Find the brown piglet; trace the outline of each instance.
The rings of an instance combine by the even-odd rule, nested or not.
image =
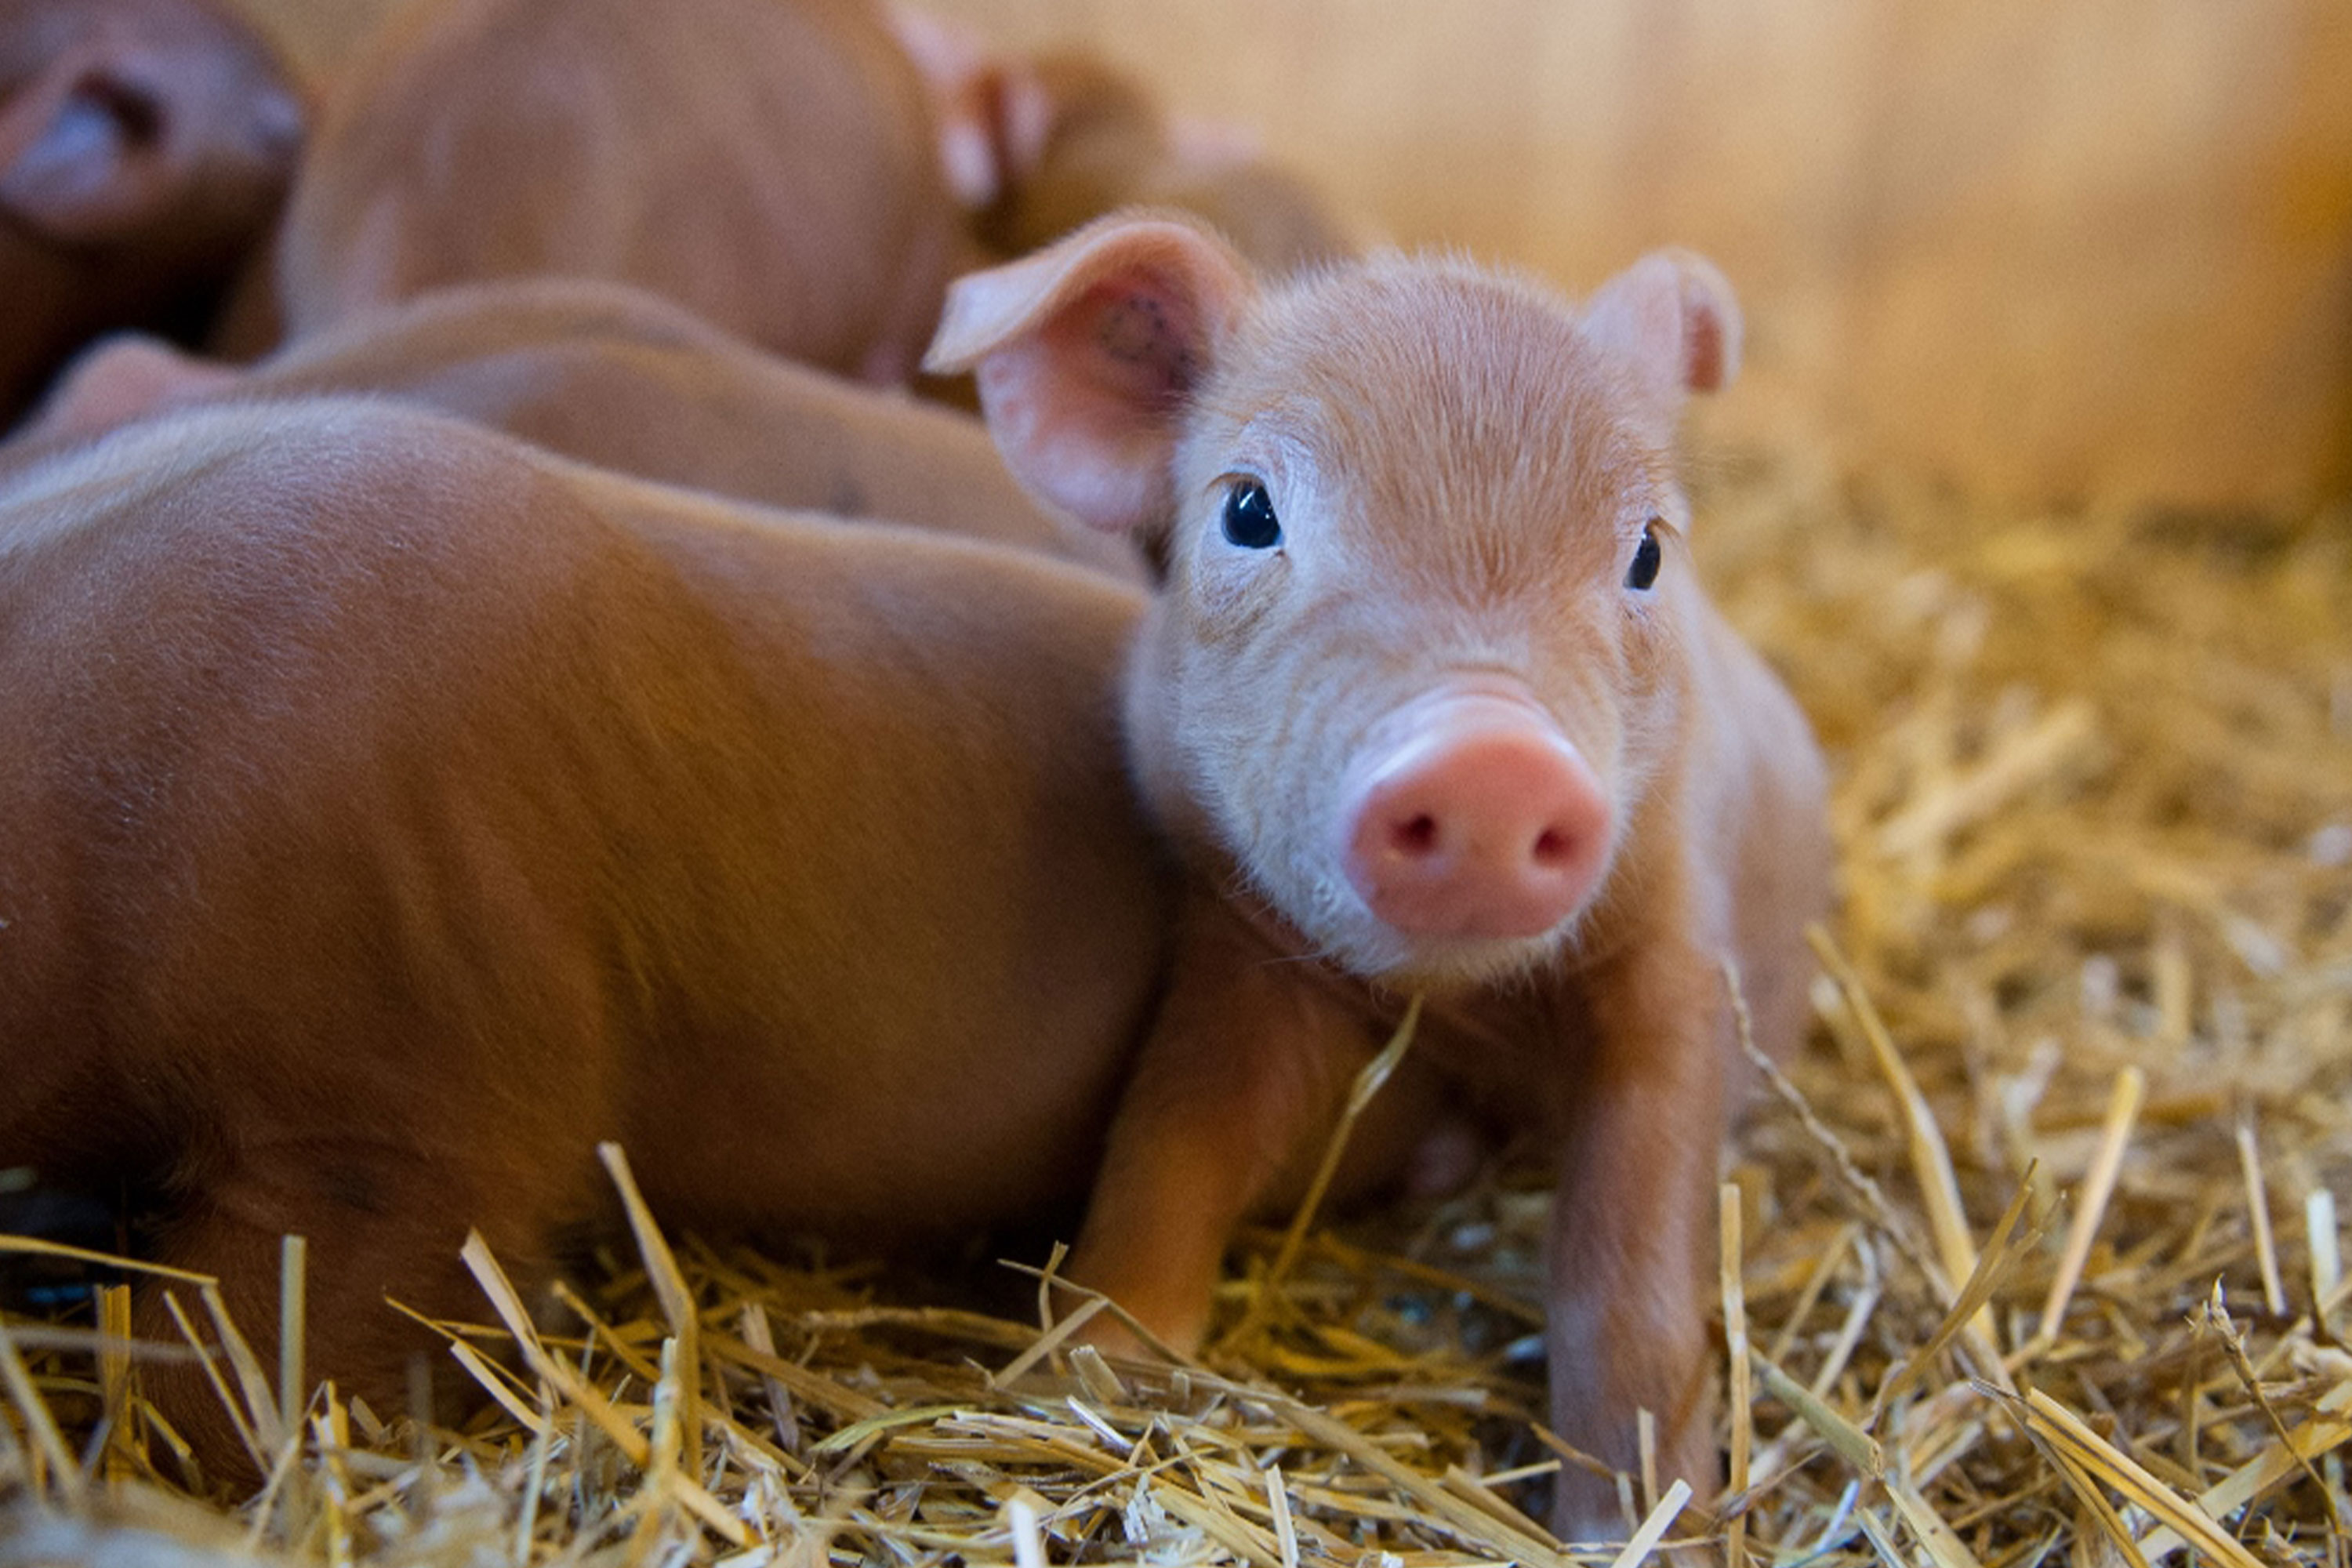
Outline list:
[[[308,111],[285,67],[247,26],[206,0],[0,0],[0,297],[7,300],[7,330],[0,334],[0,427],[13,421],[59,364],[85,341],[119,327],[143,327],[194,340],[249,255],[262,247],[292,177]]]
[[[931,90],[942,163],[955,195],[973,211],[975,232],[996,259],[1024,255],[1108,213],[1138,204],[1180,210],[1209,224],[1257,268],[1283,274],[1349,255],[1356,247],[1323,197],[1298,175],[1262,156],[1254,136],[1239,128],[1170,114],[1146,86],[1097,54],[1071,48],[1025,56],[996,48],[981,33],[916,5],[894,2],[886,14]]]
[[[60,1191],[133,1188],[159,1203],[153,1260],[218,1275],[235,1317],[268,1354],[281,1231],[310,1238],[309,1367],[387,1415],[403,1410],[409,1358],[441,1348],[385,1297],[436,1318],[478,1318],[483,1298],[458,1259],[472,1226],[528,1291],[607,1191],[593,1150],[617,1139],[664,1222],[698,1229],[817,1232],[872,1247],[1045,1213],[1082,1199],[1163,967],[1169,879],[1123,778],[1116,674],[1142,606],[1137,591],[1039,555],[936,534],[752,508],[585,468],[476,426],[383,401],[320,398],[175,409],[0,475],[0,1167],[31,1166]],[[147,1388],[213,1475],[251,1476],[257,1464],[195,1368],[153,1363]],[[157,1288],[139,1288],[142,1333],[174,1339]]]
[[[329,393],[370,393],[467,418],[599,468],[771,505],[902,522],[1051,552],[1139,583],[1139,558],[1130,543],[1072,523],[1039,506],[1010,476],[976,417],[852,382],[757,349],[643,289],[583,279],[528,277],[439,289],[294,342],[249,370],[194,357],[153,339],[127,334],[85,353],[22,429],[19,445],[80,439],[165,407],[203,400],[268,400]]]
[[[671,299],[728,331],[783,355],[879,384],[906,382],[935,322],[942,290],[966,254],[962,215],[940,171],[924,83],[874,6],[864,0],[426,0],[399,14],[345,70],[299,172],[275,258],[278,330],[297,339],[369,308],[443,286],[495,278],[558,274],[633,283]],[[247,325],[234,348],[258,353],[265,333]]]
[[[1166,568],[1128,679],[1128,745],[1145,795],[1195,861],[1170,994],[1131,1084],[1071,1268],[1179,1347],[1202,1335],[1220,1254],[1233,1226],[1322,1148],[1349,1079],[1376,1042],[1356,1006],[1301,969],[1349,977],[1360,1000],[1426,993],[1433,1020],[1419,1052],[1481,1117],[1534,1136],[1556,1163],[1547,1312],[1553,1422],[1563,1438],[1623,1470],[1637,1468],[1637,1413],[1654,1415],[1662,1478],[1717,1482],[1706,1286],[1721,1150],[1746,1083],[1728,975],[1737,969],[1764,1049],[1790,1051],[1805,1018],[1804,924],[1825,908],[1831,863],[1822,760],[1798,707],[1701,591],[1672,448],[1685,397],[1732,379],[1741,321],[1721,276],[1694,256],[1652,254],[1575,307],[1537,285],[1459,261],[1386,256],[1268,286],[1199,226],[1132,214],[1097,225],[1038,257],[960,281],[932,353],[935,369],[971,366],[1007,461],[1039,494],[1097,526],[1142,536]],[[1573,1468],[1556,1486],[1557,1523],[1572,1539],[1622,1532],[1614,1486]]]

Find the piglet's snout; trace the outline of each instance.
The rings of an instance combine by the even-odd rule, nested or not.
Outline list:
[[[1520,938],[1543,934],[1578,909],[1593,890],[1605,859],[1610,829],[1610,804],[1590,765],[1545,714],[1526,700],[1476,689],[1433,694],[1401,710],[1343,784],[1341,817],[1346,876],[1374,915],[1402,933],[1425,937]]]

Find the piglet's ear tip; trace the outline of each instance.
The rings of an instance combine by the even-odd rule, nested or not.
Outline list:
[[[1136,207],[1109,215],[1028,256],[959,278],[950,287],[923,367],[935,374],[955,374],[970,370],[996,349],[1035,328],[1099,281],[1115,277],[1156,280],[1159,291],[1171,300],[1181,299],[1192,327],[1213,331],[1229,320],[1252,287],[1246,266],[1219,235],[1184,215]]]
[[[1011,333],[1001,299],[1003,285],[994,270],[969,274],[951,282],[943,301],[940,319],[923,359],[922,369],[933,374],[958,374],[971,370]]]
[[[938,331],[931,334],[931,345],[922,351],[922,368],[927,376],[961,376],[977,363],[955,331],[955,319],[950,315],[940,315]]]
[[[1741,356],[1742,318],[1730,284],[1712,263],[1692,251],[1668,248],[1649,251],[1592,294],[1580,312],[1580,329],[1596,347],[1634,371],[1644,398],[1658,413],[1675,414],[1688,394],[1719,392],[1736,379]]]

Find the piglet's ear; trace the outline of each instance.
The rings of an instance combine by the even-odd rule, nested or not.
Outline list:
[[[1737,377],[1741,351],[1742,319],[1729,284],[1711,263],[1692,252],[1672,249],[1649,253],[1603,286],[1586,304],[1580,325],[1582,335],[1629,368],[1634,391],[1653,418],[1670,427],[1690,393],[1720,391]]]
[[[1030,176],[1043,158],[1055,111],[1044,84],[1026,59],[997,51],[979,30],[904,0],[891,0],[882,7],[885,20],[923,81],[930,104],[938,155],[950,190],[961,205],[977,212],[996,203]]]
[[[1187,401],[1211,368],[1255,288],[1243,264],[1225,244],[1187,220],[1147,215],[1114,215],[1019,262],[966,277],[953,285],[925,368],[945,374],[976,368],[982,402],[993,437],[1009,468],[1036,496],[1107,531],[1148,531],[1165,524],[1171,509],[1171,463]]]
[[[233,366],[192,356],[161,339],[130,331],[104,340],[84,352],[62,372],[42,402],[17,429],[26,437],[83,437],[108,431],[158,411],[236,387],[242,378]]]

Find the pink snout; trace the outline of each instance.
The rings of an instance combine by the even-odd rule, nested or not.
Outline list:
[[[1402,933],[1429,937],[1519,938],[1543,934],[1580,908],[1593,890],[1606,860],[1611,805],[1591,767],[1546,716],[1525,700],[1475,691],[1428,699],[1399,715],[1396,738],[1352,773],[1342,812],[1345,875],[1376,916]]]

